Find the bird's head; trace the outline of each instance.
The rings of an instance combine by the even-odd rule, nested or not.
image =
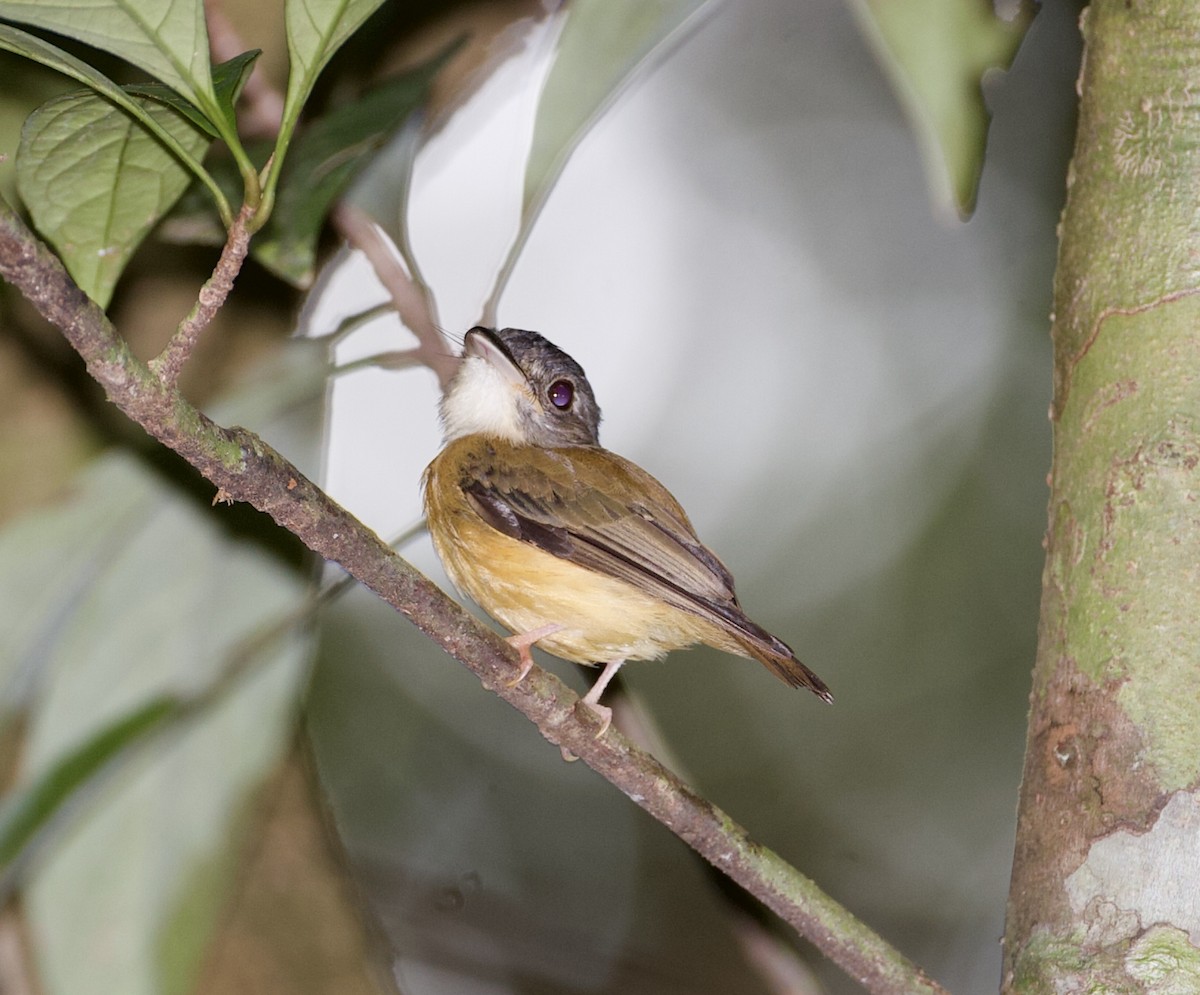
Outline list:
[[[576,361],[536,332],[510,328],[495,330],[477,326],[466,333],[461,366],[448,386],[441,403],[441,413],[447,441],[471,434],[491,434],[512,442],[549,448],[598,445],[600,412],[583,369]]]

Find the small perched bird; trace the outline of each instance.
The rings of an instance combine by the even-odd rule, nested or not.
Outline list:
[[[472,328],[465,337],[462,362],[440,403],[446,444],[424,473],[424,500],[428,525],[436,551],[454,585],[515,634],[508,641],[521,652],[520,682],[533,664],[529,647],[535,643],[560,658],[582,664],[604,664],[603,672],[583,700],[601,716],[603,733],[612,716],[598,699],[625,660],[653,658],[698,643],[757,660],[791,686],[808,688],[827,702],[833,699],[827,687],[783,642],[750,620],[740,608],[729,571],[699,540],[681,506],[660,482],[631,462],[599,446],[600,412],[583,370],[571,357],[532,330]]]

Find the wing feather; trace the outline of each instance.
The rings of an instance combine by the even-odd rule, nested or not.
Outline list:
[[[540,450],[536,460],[509,443],[490,439],[462,463],[461,489],[484,521],[501,532],[582,567],[625,582],[670,605],[708,621],[731,639],[726,649],[736,647],[760,661],[791,686],[806,686],[828,702],[833,699],[823,681],[800,661],[786,644],[749,619],[740,608],[729,569],[698,539],[683,509],[662,484],[635,464],[596,446]]]
[[[728,568],[700,542],[681,507],[659,482],[637,466],[612,453],[596,449],[546,450],[555,458],[543,461],[514,460],[497,447],[489,447],[488,458],[467,466],[462,483],[463,490],[484,519],[497,530],[581,566],[628,583],[683,610],[705,617],[723,628],[760,643],[766,633],[746,618],[739,607]],[[637,494],[637,502],[627,503],[612,495]],[[782,644],[771,636],[769,644],[775,653]]]

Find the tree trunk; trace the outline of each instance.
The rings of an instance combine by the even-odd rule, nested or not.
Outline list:
[[[1054,449],[1039,638],[1006,933],[1005,992],[1200,991],[1200,561],[1200,106],[1200,4],[1193,0],[1096,0],[1082,19],[1086,50],[1080,80],[1080,120],[1061,229],[1054,316]]]

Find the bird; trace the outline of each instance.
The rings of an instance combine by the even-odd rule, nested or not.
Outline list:
[[[791,687],[806,687],[827,703],[833,700],[827,685],[798,659],[789,646],[750,619],[739,605],[731,573],[699,539],[683,508],[665,486],[638,465],[599,445],[600,410],[583,368],[570,356],[534,330],[475,326],[465,334],[461,361],[439,404],[445,444],[423,473],[423,501],[432,542],[452,584],[512,633],[508,641],[519,652],[520,670],[511,685],[520,683],[532,667],[531,645],[565,660],[604,669],[581,701],[598,715],[601,736],[611,723],[611,711],[599,699],[624,662],[657,658],[698,643],[760,662]]]

